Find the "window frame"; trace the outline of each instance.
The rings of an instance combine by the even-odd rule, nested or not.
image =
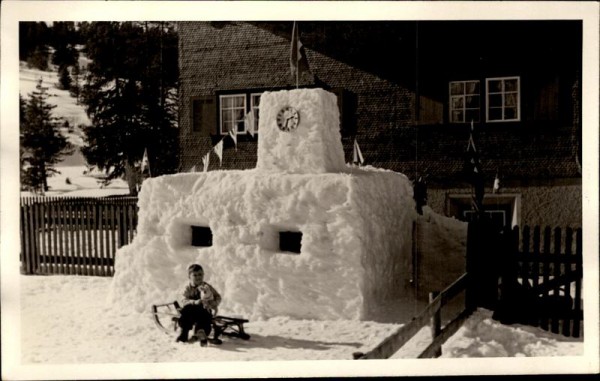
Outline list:
[[[260,96],[264,93],[264,91],[262,92],[253,92],[249,93],[250,101],[250,108],[249,112],[252,112],[254,116],[254,134],[257,134],[259,131],[259,105],[255,105],[254,102],[255,97],[258,97],[260,100]],[[254,111],[256,111],[255,115]]]
[[[486,123],[519,122],[521,121],[521,85],[520,76],[509,76],[505,77],[496,77],[486,78],[485,94],[486,108],[485,106],[486,119]],[[490,119],[490,94],[495,95],[500,93],[502,101],[501,107],[493,107],[493,108],[502,110],[502,119]],[[506,93],[516,93],[516,118],[509,119],[505,119],[505,109],[507,108],[505,100]],[[516,91],[505,91],[505,80],[516,80],[517,86]],[[490,81],[502,81],[502,89],[498,92],[490,92]]]
[[[231,98],[243,98],[243,110],[244,112],[241,120],[234,120],[234,122],[242,122],[243,130],[239,131],[236,123],[235,128],[236,135],[246,134],[247,132],[245,125],[243,122],[244,121],[243,117],[246,115],[247,109],[247,93],[234,93],[230,94],[219,94],[219,103],[218,107],[219,113],[219,135],[228,135],[230,130],[224,130],[223,111],[231,110],[232,114],[234,110],[238,110],[242,108],[238,107],[225,108],[223,107],[224,103],[224,99]]]
[[[466,110],[477,110],[477,120],[473,120],[473,122],[478,123],[481,121],[481,81],[477,79],[473,79],[469,80],[465,80],[449,81],[448,88],[449,99],[448,104],[448,114],[449,122],[452,124],[470,123],[472,120],[467,120],[466,115]],[[474,108],[467,108],[466,96],[477,96],[479,99],[479,103],[478,107]],[[472,94],[466,94],[466,83],[477,83],[479,88],[477,92]],[[463,93],[458,95],[452,93],[452,85],[458,83],[463,83]],[[463,98],[463,106],[460,110],[453,107],[453,98]],[[453,111],[463,111],[463,121],[457,121],[453,120]]]

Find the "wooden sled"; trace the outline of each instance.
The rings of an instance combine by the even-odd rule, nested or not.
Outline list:
[[[170,303],[153,305],[151,309],[155,323],[160,329],[168,334],[172,334],[176,332],[178,327],[181,305],[176,301]],[[223,335],[231,337],[236,337],[245,340],[249,340],[251,336],[244,331],[244,323],[248,323],[247,319],[229,317],[217,315],[213,317],[212,322],[213,340],[219,339],[219,336]]]

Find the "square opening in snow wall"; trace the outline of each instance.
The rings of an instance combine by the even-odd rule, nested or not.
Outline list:
[[[197,226],[191,226],[192,232],[192,240],[191,245],[198,247],[208,247],[212,246],[212,232],[209,227]]]
[[[302,232],[297,232],[286,231],[284,232],[279,232],[279,245],[280,251],[287,252],[295,253],[300,254],[301,250]]]

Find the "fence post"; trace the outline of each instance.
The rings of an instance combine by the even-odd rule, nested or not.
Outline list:
[[[565,250],[564,254],[565,258],[565,276],[568,278],[572,272],[572,262],[570,261],[572,257],[573,230],[567,227],[565,235]],[[575,319],[573,319],[573,306],[571,306],[571,310],[563,322],[562,334],[567,337],[571,335],[571,321]],[[574,299],[570,289],[570,283],[568,284],[569,288],[565,290],[570,297]]]
[[[433,341],[441,332],[441,304],[431,319],[431,335]],[[438,291],[434,291],[429,293],[429,303],[431,304],[434,300],[440,293]],[[441,346],[435,353],[436,358],[442,356],[442,351]]]
[[[575,252],[576,256],[575,267],[575,271],[577,275],[577,279],[575,283],[575,298],[574,302],[575,316],[574,320],[572,336],[575,337],[580,337],[580,333],[581,325],[580,316],[582,316],[581,305],[581,278],[583,273],[582,262],[582,229],[580,228],[576,230],[576,243]]]
[[[560,228],[556,227],[554,230],[554,254],[552,258],[553,260],[553,275],[555,280],[560,276],[561,272],[561,264],[560,260],[561,246],[561,238],[562,232]],[[564,311],[554,311],[551,322],[551,332],[555,333],[559,333],[559,319],[564,316]],[[557,300],[560,300],[560,290],[558,282],[554,288],[554,295]]]

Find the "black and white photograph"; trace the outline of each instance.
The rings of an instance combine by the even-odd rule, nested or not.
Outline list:
[[[2,3],[0,208],[2,305],[2,379],[88,379],[471,375],[595,374],[600,373],[598,202],[599,6],[598,2],[402,2],[356,1],[197,2],[7,1]]]

